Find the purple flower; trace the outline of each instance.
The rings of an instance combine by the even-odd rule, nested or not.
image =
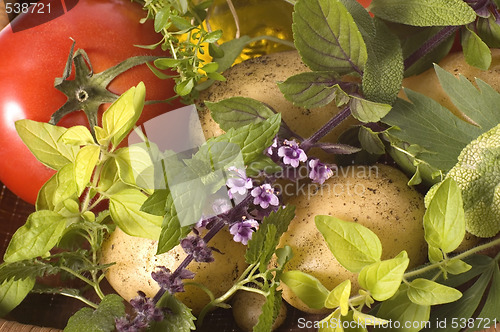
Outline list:
[[[237,175],[228,179],[226,183],[227,187],[230,188],[228,192],[229,198],[232,199],[234,194],[237,194],[242,196],[246,194],[248,190],[253,187],[253,183],[251,178],[246,177],[246,174],[244,170],[240,170],[235,167],[231,167],[228,169]]]
[[[152,278],[157,282],[160,287],[166,290],[170,293],[173,294],[180,292],[184,292],[184,285],[182,279],[194,279],[194,273],[186,269],[182,269],[179,271],[173,273],[172,274],[170,270],[163,266],[159,266],[159,270],[151,273]]]
[[[230,232],[233,236],[233,240],[236,242],[240,242],[246,246],[248,242],[252,237],[252,235],[255,227],[256,228],[260,225],[256,220],[252,219],[245,219],[238,222],[233,223],[230,227]]]
[[[117,331],[122,332],[132,332],[139,331],[148,327],[151,321],[159,321],[163,320],[164,316],[163,311],[159,308],[157,308],[153,300],[153,299],[146,297],[146,294],[140,291],[139,290],[138,296],[129,301],[136,313],[135,317],[132,320],[129,315],[116,319],[115,322]]]
[[[322,163],[321,163],[319,159],[313,159],[309,161],[309,165],[311,169],[310,173],[309,174],[309,178],[314,182],[320,184],[322,184],[329,178],[333,175],[333,172],[330,167]]]
[[[206,243],[202,237],[198,236],[189,236],[181,240],[180,245],[188,255],[192,254],[195,261],[198,262],[211,262],[215,260],[212,255],[212,251],[210,247],[207,247]]]
[[[278,147],[278,142],[277,137],[275,137],[272,142],[271,146],[268,147],[266,151],[268,154],[269,155],[273,155],[274,151],[274,149]]]
[[[298,143],[294,140],[291,141],[285,140],[282,146],[278,150],[278,156],[283,158],[283,163],[288,164],[295,168],[299,166],[299,162],[304,162],[307,160],[307,156],[305,152],[299,147]]]
[[[251,194],[254,198],[253,202],[255,205],[259,205],[264,209],[268,208],[270,204],[275,206],[279,205],[279,201],[278,197],[274,194],[274,190],[271,185],[267,183],[255,188],[251,192]]]

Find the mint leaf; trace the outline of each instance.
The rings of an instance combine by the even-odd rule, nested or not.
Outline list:
[[[315,222],[316,226],[323,236],[329,248],[339,263],[351,272],[359,272],[366,266],[379,261],[382,253],[382,246],[380,241],[376,234],[367,228],[359,224],[352,222],[346,222],[331,216],[315,216]]]
[[[434,194],[424,215],[424,219],[425,239],[430,246],[442,249],[446,253],[453,251],[460,245],[465,235],[465,215],[461,191],[456,182],[451,178],[447,178],[441,183],[437,185],[438,187]]]
[[[246,125],[263,121],[267,119],[275,114],[270,108],[261,102],[251,98],[241,97],[231,97],[214,103],[210,102],[205,102],[205,104],[210,111],[211,115],[215,122],[217,122],[222,130],[227,131],[232,128],[239,128]]]
[[[148,197],[141,207],[141,211],[154,215],[159,216],[164,216],[166,212],[166,204],[169,194],[168,189],[157,189]]]
[[[361,98],[357,96],[351,96],[350,105],[351,110],[353,117],[360,121],[364,123],[373,122],[377,122],[381,119],[388,114],[391,109],[391,105],[387,104],[374,102]]]
[[[295,105],[310,108],[317,108],[328,105],[330,103],[334,100],[338,100],[337,105],[346,103],[348,99],[347,95],[340,86],[341,81],[337,74],[332,72],[305,72],[290,77],[283,82],[278,84],[279,89],[284,95],[286,99],[290,101]]]
[[[45,165],[53,169],[58,170],[67,164],[74,161],[77,153],[79,151],[79,147],[67,145],[59,141],[59,138],[66,132],[66,128],[52,125],[47,123],[39,122],[27,119],[16,121],[15,125],[17,132],[23,141],[38,160]]]
[[[375,19],[374,21],[376,29],[374,38],[366,41],[367,45],[368,57],[364,70],[362,83],[363,95],[369,100],[380,103],[392,104],[396,98],[400,90],[402,82],[404,69],[402,50],[399,40],[382,21]]]
[[[437,26],[464,25],[470,23],[475,20],[476,14],[472,8],[465,2],[461,0],[407,0],[403,1],[397,0],[373,0],[370,6],[370,10],[375,16],[385,20],[415,26]]]
[[[471,65],[484,70],[488,70],[491,64],[492,58],[491,52],[488,45],[473,31],[467,26],[464,27],[466,28],[462,30],[462,47],[466,62]]]
[[[159,322],[153,322],[150,327],[149,331],[154,332],[189,332],[196,329],[194,322],[197,319],[192,315],[190,307],[189,308],[179,300],[169,293],[167,292],[160,300],[158,303],[159,307],[168,309],[168,312],[165,316],[163,321]]]
[[[399,255],[392,259],[377,262],[367,266],[362,269],[359,274],[358,277],[359,284],[364,288],[368,290],[373,298],[378,301],[383,301],[392,297],[398,290],[402,281],[404,273],[408,267],[409,261],[406,251],[402,251]]]
[[[125,315],[125,307],[123,303],[123,299],[119,296],[115,294],[111,294],[104,297],[96,310],[86,307],[79,310],[68,320],[68,323],[64,330],[66,332],[76,332],[90,330],[88,331],[103,332],[114,331],[115,327],[115,319]]]
[[[35,284],[35,278],[16,279],[12,278],[4,281],[0,284],[0,317],[3,317],[20,304],[25,298],[34,286]]]
[[[408,291],[408,296],[410,300],[414,303],[424,306],[437,305],[456,301],[457,300],[462,297],[462,293],[458,290],[454,288],[442,285],[433,281],[426,279],[421,278],[417,278],[410,283]]]
[[[257,324],[253,327],[253,332],[267,332],[272,330],[272,326],[278,315],[281,308],[282,301],[281,292],[276,290],[277,284],[269,289],[269,293],[266,297],[266,301],[262,307],[262,312],[258,319]]]
[[[298,270],[284,272],[281,277],[281,281],[287,285],[293,292],[293,293],[299,297],[301,301],[309,307],[315,309],[320,309],[324,308],[324,304],[330,292],[321,283],[318,279],[313,276]]]
[[[188,226],[181,227],[174,204],[172,196],[169,194],[167,197],[165,204],[166,210],[163,221],[160,236],[158,242],[157,254],[161,254],[167,252],[179,244],[181,239],[188,235],[192,227]]]
[[[56,212],[52,211],[43,210],[34,212],[29,216],[25,224],[18,229],[14,234],[6,250],[4,257],[4,262],[14,262],[22,260],[35,258],[47,254],[58,243],[66,228],[66,218]]]
[[[295,6],[292,28],[294,36],[295,45],[305,64],[314,71],[332,71],[340,75],[352,73],[361,73],[367,60],[366,45],[351,15],[339,0],[298,0]]]

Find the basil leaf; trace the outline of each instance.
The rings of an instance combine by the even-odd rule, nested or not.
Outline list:
[[[74,165],[74,171],[75,181],[77,189],[77,196],[80,196],[88,185],[89,185],[96,166],[99,160],[100,152],[100,147],[96,145],[87,145],[80,149],[75,160]]]
[[[375,102],[364,99],[357,96],[351,96],[350,105],[352,116],[361,122],[365,123],[372,122],[377,122],[387,115],[391,109],[391,105],[380,103]]]
[[[375,16],[385,20],[415,26],[437,26],[464,25],[470,23],[476,19],[476,14],[472,8],[465,2],[461,0],[407,0],[403,1],[397,0],[373,0],[370,6],[370,10]]]
[[[382,301],[389,299],[396,293],[399,288],[403,278],[404,273],[408,267],[409,261],[406,251],[402,251],[399,255],[392,259],[377,262],[367,266],[362,269],[358,276],[359,283],[363,288],[367,289],[375,300]]]
[[[462,293],[458,290],[454,288],[442,285],[436,282],[426,279],[421,278],[417,278],[410,283],[408,291],[408,298],[414,303],[424,306],[437,305],[456,301],[457,300],[462,297]]]
[[[347,279],[335,287],[329,294],[325,301],[324,307],[334,309],[335,308],[340,307],[342,317],[346,315],[349,309],[349,301],[351,290],[351,280]]]
[[[93,144],[95,143],[91,133],[90,132],[87,127],[79,125],[77,126],[73,126],[69,128],[60,136],[59,140],[65,144],[73,145],[77,146]]]
[[[464,27],[466,28],[462,30],[462,42],[461,42],[466,62],[472,66],[479,68],[483,70],[487,70],[490,66],[492,61],[492,57],[491,52],[488,45],[473,31],[467,26]]]
[[[366,266],[379,261],[382,253],[382,246],[380,241],[376,234],[367,228],[359,224],[352,222],[346,222],[334,217],[328,216],[315,216],[315,222],[316,226],[323,236],[329,248],[339,263],[351,272],[359,272]]]
[[[16,121],[15,126],[18,133],[23,141],[38,160],[45,165],[53,169],[58,170],[67,164],[74,161],[79,148],[74,146],[67,145],[59,141],[59,138],[65,133],[67,129],[62,127],[52,125],[47,123],[39,122],[27,119]]]
[[[115,152],[114,158],[118,169],[119,178],[125,183],[143,190],[148,193],[152,193],[155,186],[155,170],[153,166],[153,162],[146,146],[137,144],[127,147],[121,148]]]
[[[47,254],[58,243],[66,228],[66,218],[62,216],[58,213],[53,211],[41,210],[43,211],[37,211],[29,215],[25,224],[18,229],[14,234],[6,250],[4,257],[4,262],[14,262],[22,260],[35,258]]]
[[[366,45],[351,15],[339,0],[298,0],[294,9],[292,27],[295,45],[305,64],[314,71],[330,71],[335,72],[339,75],[362,72],[367,60]]]
[[[78,197],[77,192],[77,187],[75,173],[73,164],[67,164],[58,171],[55,176],[57,185],[53,194],[52,200],[52,204],[55,208],[55,206],[69,198],[74,198]]]
[[[0,285],[0,317],[3,317],[20,304],[25,298],[33,288],[35,284],[35,278],[16,279],[12,278],[8,280],[4,280]]]
[[[315,309],[320,309],[324,308],[324,304],[329,294],[329,292],[321,283],[318,279],[313,276],[298,270],[284,272],[281,277],[281,281],[287,285],[300,300],[309,307]]]
[[[111,294],[105,296],[101,301],[97,309],[94,310],[88,307],[83,308],[76,312],[68,321],[68,323],[64,330],[66,332],[76,332],[88,330],[98,332],[110,332],[115,330],[115,319],[119,318],[125,315],[125,306],[121,297],[115,294]]]

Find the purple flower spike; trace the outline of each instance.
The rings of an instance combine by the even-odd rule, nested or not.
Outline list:
[[[278,146],[278,141],[276,136],[273,140],[272,144],[267,149],[268,156],[269,155],[273,155],[274,151]]]
[[[130,303],[134,309],[136,313],[135,317],[132,319],[128,314],[124,317],[117,318],[115,321],[117,331],[121,332],[125,332],[140,331],[148,327],[151,321],[159,321],[163,320],[164,316],[163,311],[159,308],[157,308],[152,298],[146,297],[145,293],[139,291],[138,296],[131,300],[130,299]]]
[[[298,143],[294,140],[291,141],[285,140],[282,146],[278,150],[278,156],[283,158],[283,163],[288,164],[295,168],[300,164],[298,163],[307,161],[307,156],[305,152],[299,147]]]
[[[227,180],[226,184],[229,189],[228,195],[230,199],[233,199],[234,195],[237,194],[242,196],[246,194],[249,189],[253,188],[253,183],[252,179],[247,177],[244,170],[240,170],[234,167],[230,167],[228,170],[236,174],[236,176],[232,177]]]
[[[266,209],[271,205],[275,206],[279,205],[279,198],[275,195],[274,190],[271,185],[267,183],[255,188],[251,192],[251,194],[254,198],[253,203],[256,205],[260,205],[261,208]]]
[[[158,283],[160,287],[164,289],[170,293],[173,294],[180,292],[184,292],[184,287],[182,279],[193,279],[195,274],[186,269],[183,269],[177,273],[171,273],[171,271],[163,266],[159,266],[159,270],[151,273],[152,278]]]
[[[310,173],[309,174],[309,178],[314,182],[320,184],[322,184],[329,178],[333,175],[333,172],[330,167],[322,163],[321,163],[319,159],[313,159],[309,161],[309,165],[311,169]]]
[[[258,228],[259,224],[256,220],[252,219],[245,219],[239,222],[235,222],[230,228],[230,232],[233,236],[233,240],[236,242],[240,242],[246,246],[248,242],[252,237],[254,230],[254,228]]]
[[[187,254],[192,254],[195,261],[198,262],[211,262],[215,260],[212,255],[212,251],[210,247],[207,247],[206,242],[199,236],[189,236],[181,240],[180,244],[181,246]]]

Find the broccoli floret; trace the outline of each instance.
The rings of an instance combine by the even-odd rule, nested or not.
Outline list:
[[[500,230],[500,124],[482,135],[470,143],[463,149],[458,158],[458,162],[448,173],[445,177],[452,177],[457,183],[461,189],[463,198],[467,231],[479,237],[491,237],[497,234]]]

